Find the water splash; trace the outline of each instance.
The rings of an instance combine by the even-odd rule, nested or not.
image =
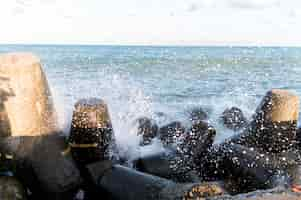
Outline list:
[[[78,99],[85,98],[95,97],[104,99],[108,106],[116,139],[117,146],[119,151],[119,155],[127,160],[132,160],[138,157],[155,151],[161,151],[163,148],[159,140],[154,140],[150,146],[144,147],[140,147],[141,136],[137,136],[137,124],[133,123],[140,117],[147,117],[152,118],[157,116],[153,111],[153,106],[151,97],[144,94],[142,89],[132,80],[126,74],[114,73],[106,67],[93,73],[97,73],[97,77],[103,77],[94,82],[87,80],[83,80],[79,82],[77,87],[68,88],[69,90],[69,95],[62,96],[59,88],[52,88],[55,104],[58,111],[59,123],[67,136],[69,134],[72,115],[73,106]]]

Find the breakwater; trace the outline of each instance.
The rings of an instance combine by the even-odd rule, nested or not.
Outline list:
[[[284,185],[287,192],[292,191],[298,192],[299,185],[298,178],[299,155],[297,131],[297,124],[299,109],[299,97],[293,93],[283,90],[271,90],[264,96],[251,121],[242,123],[241,132],[238,136],[218,145],[212,145],[216,134],[213,126],[207,121],[206,112],[199,109],[191,112],[189,125],[178,122],[158,128],[152,128],[154,122],[144,123],[148,120],[137,120],[140,130],[137,134],[145,136],[140,144],[145,146],[152,140],[149,136],[160,139],[167,153],[159,156],[166,168],[157,174],[153,168],[151,173],[144,170],[148,167],[139,167],[139,163],[148,159],[141,157],[139,162],[134,161],[135,169],[128,165],[132,162],[118,152],[110,116],[115,114],[108,111],[106,103],[99,98],[82,100],[77,103],[74,110],[70,137],[63,136],[55,125],[55,110],[51,102],[51,95],[48,88],[46,79],[38,59],[30,54],[6,54],[1,57],[0,69],[29,70],[20,74],[21,78],[13,78],[16,73],[8,74],[6,70],[1,70],[4,81],[12,80],[17,84],[6,84],[1,91],[3,96],[2,101],[1,123],[4,134],[1,143],[4,167],[7,173],[12,175],[22,183],[31,193],[23,195],[32,198],[49,198],[53,199],[72,198],[80,188],[86,193],[86,197],[95,195],[118,199],[122,197],[122,191],[128,193],[126,198],[152,199],[194,199],[227,194],[234,195],[261,189],[268,189]],[[230,109],[220,118],[225,122],[225,126],[231,127],[231,118],[237,114],[237,109]],[[17,117],[24,112],[9,112],[10,107],[22,110],[32,109],[25,113],[21,118]],[[124,184],[138,184],[136,188],[125,189]],[[9,119],[17,119],[15,123],[11,123]],[[41,120],[30,120],[39,116]],[[149,194],[142,192],[147,190],[151,190]],[[29,69],[38,68],[37,72]],[[36,84],[34,80],[42,80]],[[50,125],[52,129],[44,129]],[[28,78],[18,83],[24,77]],[[20,131],[14,131],[19,126]],[[23,92],[17,91],[23,88]],[[38,127],[37,130],[30,127]],[[233,125],[238,123],[234,120]]]

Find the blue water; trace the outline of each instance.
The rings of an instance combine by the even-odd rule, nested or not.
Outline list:
[[[35,53],[41,58],[54,98],[59,115],[61,125],[68,133],[73,106],[78,99],[86,97],[98,97],[104,99],[108,104],[119,146],[125,151],[130,151],[138,143],[134,133],[133,123],[135,119],[141,116],[147,116],[155,118],[160,125],[173,120],[187,121],[187,112],[191,107],[202,106],[210,111],[210,121],[218,130],[217,142],[233,134],[232,132],[222,127],[218,121],[219,114],[228,106],[238,106],[243,110],[246,116],[250,117],[264,94],[272,88],[282,88],[291,90],[301,96],[301,48],[220,47],[141,47],[119,46],[49,46],[45,45],[35,46],[25,46],[1,45],[0,53],[19,51],[29,51]]]

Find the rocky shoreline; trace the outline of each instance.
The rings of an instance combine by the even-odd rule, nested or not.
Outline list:
[[[161,127],[157,125],[155,120],[142,117],[136,120],[138,127],[137,135],[141,136],[141,146],[150,145],[155,137],[161,141],[166,151],[146,156],[130,161],[119,156],[108,107],[101,98],[81,99],[75,104],[69,137],[64,136],[57,126],[57,118],[48,84],[39,59],[30,53],[12,53],[0,55],[0,195],[0,199],[8,200],[41,199],[74,200],[83,199],[87,200],[100,199],[130,200],[157,199],[161,200],[182,199],[234,200],[243,199],[292,200],[301,198],[301,171],[300,132],[296,126],[299,115],[299,97],[293,93],[285,90],[273,89],[267,92],[250,121],[246,119],[239,108],[227,108],[221,115],[221,122],[228,128],[239,133],[220,144],[213,144],[217,132],[208,120],[208,114],[201,108],[196,108],[189,112],[189,127],[184,126],[182,122],[172,122]]]

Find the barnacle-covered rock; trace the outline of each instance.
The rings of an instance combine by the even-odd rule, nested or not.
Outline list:
[[[164,126],[159,129],[159,137],[164,145],[167,146],[171,146],[175,144],[179,139],[180,138],[182,137],[185,132],[185,128],[182,124],[181,122],[175,121],[176,122],[172,122]]]
[[[232,108],[227,108],[222,114],[221,118],[224,125],[226,127],[235,131],[237,131],[246,126],[247,124],[247,120],[243,114],[242,110],[236,107],[230,107]]]
[[[109,159],[112,157],[112,153],[115,149],[115,139],[113,131],[112,125],[107,106],[103,100],[95,98],[89,99],[83,99],[78,101],[75,105],[75,109],[73,113],[69,143],[71,150],[72,156],[77,163],[82,166],[86,164],[103,160]]]

